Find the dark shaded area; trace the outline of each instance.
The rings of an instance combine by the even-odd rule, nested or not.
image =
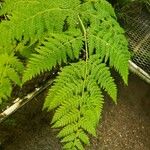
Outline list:
[[[99,126],[97,130],[98,138],[92,138],[91,141],[92,144],[85,149],[90,150],[138,150],[150,150],[150,90],[150,86],[132,74],[129,78],[129,86],[125,87],[121,81],[117,77],[119,90],[118,99],[118,103],[116,106],[107,96],[104,107],[102,123]],[[7,121],[0,125],[0,139],[2,142],[2,146],[1,150],[61,150],[61,146],[58,139],[56,138],[57,130],[51,129],[50,125],[50,121],[52,113],[41,112],[43,102],[46,92],[36,98],[9,118]],[[11,120],[15,121],[13,125],[8,125]]]

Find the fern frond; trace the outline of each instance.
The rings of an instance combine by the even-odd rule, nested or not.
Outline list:
[[[66,1],[64,5],[64,0],[62,0],[60,5],[54,2],[53,1],[51,5],[47,6],[58,12],[54,14],[53,13],[49,15],[49,8],[48,10],[41,8],[42,10],[32,17],[32,14],[28,13],[33,20],[29,22],[36,22],[37,19],[42,25],[39,25],[39,27],[33,27],[33,30],[41,31],[40,26],[44,27],[43,26],[44,20],[40,20],[39,15],[43,10],[46,16],[51,17],[51,19],[47,18],[49,26],[45,27],[48,31],[49,29],[47,36],[49,36],[46,42],[44,42],[41,46],[37,48],[37,54],[32,55],[27,68],[27,71],[25,71],[24,82],[41,73],[47,70],[50,70],[57,65],[67,61],[67,54],[71,59],[75,55],[78,59],[80,51],[82,51],[83,46],[82,30],[80,26],[80,22],[78,17],[80,13],[81,18],[86,30],[89,50],[89,55],[92,55],[93,53],[100,54],[103,60],[105,58],[105,62],[109,61],[110,66],[115,67],[118,72],[119,72],[126,83],[127,83],[128,71],[128,60],[130,59],[130,55],[128,51],[128,47],[126,39],[124,35],[124,31],[119,25],[116,20],[116,16],[112,7],[108,2],[104,0],[88,1],[81,3],[78,1],[75,2],[74,7],[70,5],[70,1]],[[23,27],[19,33],[23,35],[27,30],[27,35],[31,32],[29,28],[33,26],[28,24],[28,28],[22,26],[25,25],[19,25]],[[58,14],[62,14],[61,10],[56,8],[64,8],[66,12],[60,18]],[[33,37],[38,33],[35,31],[28,37]],[[35,7],[39,8],[40,1],[37,2]],[[74,54],[69,50],[75,48]],[[32,6],[32,1],[27,1],[30,2],[29,7]],[[67,35],[65,34],[72,31],[72,34]],[[72,44],[72,39],[69,43],[70,38],[74,39]],[[46,0],[42,5],[47,4]],[[21,5],[22,7],[22,1],[18,4]],[[72,18],[75,21],[72,24]],[[53,27],[51,26],[61,26],[59,27]],[[18,11],[18,14],[23,14]],[[51,21],[52,17],[55,20]],[[67,45],[65,43],[67,39]],[[74,34],[77,32],[79,34]],[[64,19],[65,14],[66,18]],[[43,33],[44,31],[40,32]]]
[[[62,138],[62,142],[68,142],[64,147],[68,147],[80,149],[82,148],[81,143],[89,143],[86,135],[86,131],[96,137],[96,127],[98,123],[100,118],[103,105],[103,97],[99,87],[103,87],[106,91],[110,92],[110,88],[112,87],[115,95],[113,98],[116,98],[116,92],[117,94],[116,86],[107,67],[101,61],[100,56],[95,56],[91,56],[88,62],[83,61],[79,61],[79,62],[63,68],[62,71],[55,81],[54,86],[50,90],[45,102],[44,108],[48,108],[50,110],[56,108],[56,113],[55,113],[52,121],[53,127],[57,128],[59,127],[63,127],[58,136]],[[95,76],[96,72],[102,69],[103,71],[99,73],[99,76]],[[105,81],[105,77],[107,77],[107,81]],[[111,84],[111,87],[107,87],[110,86]]]
[[[100,25],[95,23],[89,30],[88,32],[89,38],[88,36],[89,44],[89,50],[91,54],[95,51],[97,51],[94,53],[100,54],[103,59],[104,57],[105,62],[109,61],[110,66],[115,67],[115,69],[119,72],[123,79],[126,84],[127,84],[128,78],[128,61],[130,58],[130,54],[128,50],[128,43],[124,35],[123,36],[124,32],[123,30],[116,21],[116,20],[112,18],[110,16],[105,19],[100,22],[102,22]],[[99,19],[100,18],[95,18],[95,22],[97,22]]]
[[[107,68],[105,63],[101,63],[99,59],[100,55],[95,55],[97,56],[92,56],[92,58],[90,60],[91,66],[92,64],[91,77],[92,79],[96,79],[99,85],[107,91],[110,96],[111,96],[115,103],[116,103],[117,94],[116,90],[117,91],[116,85],[114,84],[114,80],[111,76],[111,74],[108,68]]]
[[[64,23],[66,19],[71,20],[70,23],[72,22],[71,26],[75,26],[77,18],[74,21],[76,12],[75,9],[80,3],[80,1],[78,0],[74,1],[66,0],[67,1],[62,0],[58,1],[48,0],[23,0],[25,1],[19,0],[10,1],[12,0],[6,0],[6,1],[2,8],[2,12],[4,15],[4,13],[8,14],[10,21],[11,30],[13,34],[11,36],[12,39],[16,39],[20,41],[22,40],[22,36],[25,41],[32,40],[32,39],[39,38],[46,32],[62,32],[64,28]]]
[[[83,44],[82,39],[82,35],[78,32],[74,33],[58,34],[53,34],[49,35],[49,37],[45,39],[41,46],[39,46],[36,50],[37,54],[33,54],[31,58],[27,67],[27,69],[24,74],[23,81],[23,82],[27,82],[25,81],[29,80],[38,74],[39,74],[45,71],[50,70],[57,65],[61,65],[62,62],[66,63],[67,61],[67,57],[68,57],[73,60],[74,59],[78,59],[80,53],[80,49],[81,49]]]
[[[20,75],[23,71],[23,67],[24,68],[22,64],[16,57],[12,55],[13,56],[6,54],[1,54],[0,57],[1,62],[0,63],[0,105],[2,101],[2,100],[6,100],[9,96],[10,97],[12,90],[12,83],[14,83],[18,85],[21,85]]]

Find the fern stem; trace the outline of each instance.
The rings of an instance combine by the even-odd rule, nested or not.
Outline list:
[[[87,66],[89,54],[88,53],[88,46],[87,37],[87,33],[84,25],[79,15],[78,16],[78,17],[81,27],[83,31],[84,40],[85,44],[85,56],[86,54],[85,63],[86,63],[85,66],[86,64],[85,68],[86,66],[85,70],[84,81],[83,85],[82,94],[83,95],[86,82],[87,75],[88,65]]]
[[[86,63],[87,61],[89,56],[88,53],[88,47],[87,34],[85,27],[79,15],[78,16],[78,17],[81,27],[83,31],[83,34],[85,43],[85,47],[86,59]]]
[[[79,15],[78,14],[79,23],[80,21],[81,28],[83,31],[84,40],[85,44],[85,52],[86,56],[85,61],[86,65],[85,63],[85,72],[83,85],[82,94],[81,96],[85,95],[83,94],[85,91],[85,87],[87,78],[88,68],[88,57],[89,59],[88,49],[87,34],[86,30],[82,21]],[[78,138],[78,134],[80,126],[80,123],[78,122],[76,122],[78,127],[78,129],[76,133],[75,132],[76,136],[76,137],[73,142],[72,148],[74,148],[76,146],[75,142]],[[81,101],[80,106],[78,109],[79,109],[79,112],[83,104],[83,101]],[[81,118],[78,119],[79,121],[80,119]],[[81,113],[80,116],[81,117]]]

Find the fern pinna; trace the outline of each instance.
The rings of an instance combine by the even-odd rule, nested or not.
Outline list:
[[[19,85],[21,85],[21,80],[19,74],[21,74],[23,72],[23,68],[24,68],[22,64],[23,63],[20,63],[18,59],[14,56],[9,55],[5,54],[1,54],[0,57],[0,105],[2,102],[2,100],[6,100],[9,96],[10,97],[12,90],[12,82],[14,82]]]
[[[130,59],[130,55],[128,51],[128,44],[124,35],[124,31],[118,24],[114,10],[110,4],[105,0],[25,0],[6,0],[2,5],[0,15],[6,16],[6,19],[0,23],[1,28],[4,30],[0,35],[0,51],[5,51],[5,56],[8,53],[12,53],[12,57],[16,57],[15,54],[19,53],[29,60],[24,71],[22,81],[23,83],[44,72],[52,70],[56,66],[64,66],[56,78],[52,87],[49,91],[43,108],[50,110],[55,109],[55,113],[52,122],[53,128],[61,128],[58,136],[64,144],[63,148],[71,150],[84,149],[84,145],[89,143],[88,135],[90,134],[96,137],[96,127],[100,119],[104,101],[102,91],[105,90],[112,98],[116,104],[117,90],[116,85],[110,73],[110,68],[115,68],[120,74],[127,85],[128,77],[128,60]],[[4,33],[6,29],[8,34],[4,36]],[[1,40],[2,36],[7,39]],[[27,51],[29,55],[24,55]]]

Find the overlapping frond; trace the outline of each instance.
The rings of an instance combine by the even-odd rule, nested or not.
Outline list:
[[[62,129],[58,135],[59,138],[62,138],[62,142],[66,143],[64,148],[72,149],[82,147],[82,144],[88,144],[89,142],[88,135],[87,137],[86,132],[96,137],[96,127],[98,123],[100,118],[103,105],[103,96],[99,87],[103,87],[116,101],[116,96],[117,92],[115,84],[108,69],[104,63],[102,63],[100,57],[93,55],[87,62],[83,61],[79,61],[79,62],[63,68],[62,71],[55,81],[54,86],[50,90],[45,102],[44,108],[48,108],[50,110],[56,108],[56,111],[53,118],[52,122],[54,128],[62,127]]]
[[[109,64],[112,68],[113,67],[119,72],[123,79],[126,84],[127,84],[128,80],[128,61],[130,58],[130,54],[128,50],[128,43],[124,35],[124,31],[119,25],[114,18],[113,18],[109,16],[107,18],[103,18],[95,17],[95,19],[91,16],[92,23],[90,29],[89,27],[88,34],[89,48],[90,54],[94,53],[94,52],[101,55],[102,58],[104,58],[105,62],[109,62]],[[95,24],[93,21],[93,18],[95,20]],[[102,22],[99,24],[97,24],[97,22]]]
[[[121,75],[127,84],[128,68],[127,62],[130,58],[127,46],[127,42],[124,36],[124,32],[117,22],[116,19],[115,13],[112,7],[106,0],[101,0],[91,1],[89,0],[85,1],[75,0],[77,1],[70,0],[52,1],[54,0],[47,1],[49,0],[16,0],[12,1],[10,0],[6,0],[3,4],[2,10],[0,12],[8,16],[9,20],[7,23],[1,23],[2,29],[7,30],[8,34],[2,34],[6,32],[0,33],[0,38],[3,37],[1,41],[7,41],[0,44],[3,45],[8,45],[12,39],[11,45],[13,42],[13,40],[22,40],[35,42],[42,37],[48,36],[52,33],[56,33],[62,36],[64,32],[72,30],[75,32],[79,30],[82,32],[81,27],[79,24],[78,16],[80,15],[88,34],[87,35],[89,50],[89,54],[93,54],[95,52],[101,54],[101,56],[105,58],[105,61],[109,61],[110,66],[114,66]],[[30,63],[34,63],[34,59],[35,55],[33,55],[33,59],[29,61],[29,66],[34,67]],[[39,74],[39,70],[37,70],[36,74]],[[32,75],[28,78],[31,79]],[[50,69],[53,67],[49,67]]]
[[[2,102],[2,100],[7,100],[8,97],[10,97],[12,89],[12,83],[14,83],[20,85],[21,85],[20,74],[23,70],[23,66],[21,62],[14,56],[13,56],[6,54],[1,54],[0,57],[0,105]]]
[[[74,1],[72,0],[61,0],[57,1],[49,0],[23,0],[25,1],[19,0],[10,1],[12,0],[6,0],[6,1],[1,12],[7,14],[8,17],[10,21],[9,22],[9,27],[10,25],[12,35],[11,36],[12,40],[16,39],[20,41],[23,39],[24,40],[35,40],[35,38],[40,38],[44,34],[47,32],[62,32],[64,29],[64,25],[65,21],[70,20],[69,23],[71,26],[75,26],[75,25],[77,18],[75,19],[76,10],[75,12],[76,7],[80,4],[79,0]]]
[[[59,65],[63,64],[62,63],[62,62],[66,63],[68,58],[72,59],[71,60],[80,58],[79,57],[80,51],[83,46],[83,43],[82,38],[83,40],[82,34],[78,31],[74,32],[67,32],[63,34],[55,34],[53,33],[46,38],[42,43],[36,50],[37,53],[32,55],[32,56],[27,67],[27,69],[24,74],[23,81],[24,82],[31,79],[32,78],[36,75],[48,70],[50,70],[58,64]]]

